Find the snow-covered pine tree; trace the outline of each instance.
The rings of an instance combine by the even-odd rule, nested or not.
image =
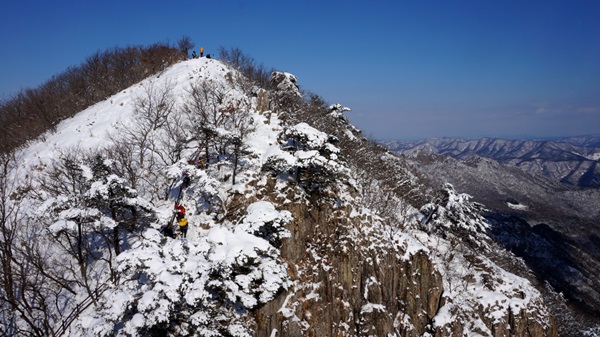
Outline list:
[[[420,210],[424,216],[422,220],[422,226],[429,232],[442,232],[448,229],[453,229],[470,233],[484,232],[488,226],[486,220],[481,216],[481,212],[484,211],[484,206],[479,203],[470,201],[471,196],[464,193],[457,193],[451,183],[445,183],[439,194],[433,201],[422,206]]]
[[[126,240],[127,235],[120,235],[120,228],[125,229],[130,232],[144,224],[151,222],[153,218],[153,206],[143,199],[138,197],[137,191],[129,186],[126,180],[116,175],[111,167],[111,161],[103,158],[99,153],[93,157],[92,168],[92,181],[89,189],[86,193],[88,207],[95,208],[104,215],[112,219],[112,240],[107,240],[107,245],[112,247],[116,255],[119,255],[121,251],[121,240]]]
[[[320,194],[324,192],[330,184],[334,182],[337,176],[342,174],[347,170],[340,162],[338,157],[339,149],[335,146],[336,138],[319,131],[304,123],[300,123],[294,126],[284,129],[279,136],[280,148],[269,155],[264,162],[262,170],[277,175],[282,173],[291,175],[307,192]]]

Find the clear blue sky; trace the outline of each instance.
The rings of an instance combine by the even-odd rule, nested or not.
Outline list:
[[[304,89],[318,94],[331,103],[340,103],[351,108],[349,119],[368,135],[381,139],[453,136],[472,137],[546,137],[600,133],[600,0],[515,0],[311,1],[153,1],[83,1],[3,0],[0,5],[0,97],[6,98],[25,88],[35,87],[70,66],[79,65],[94,52],[117,46],[146,45],[156,42],[175,42],[184,35],[190,36],[197,47],[204,46],[207,53],[215,52],[219,46],[238,47],[264,65],[295,74]]]

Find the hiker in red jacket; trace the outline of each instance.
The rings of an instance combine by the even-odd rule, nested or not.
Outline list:
[[[176,212],[176,217],[178,221],[185,217],[186,210],[185,209],[183,205],[176,203],[175,202],[174,209],[175,214]]]

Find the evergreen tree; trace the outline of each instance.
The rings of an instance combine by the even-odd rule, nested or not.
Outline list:
[[[422,226],[429,232],[439,232],[449,228],[467,231],[472,233],[479,232],[484,232],[488,226],[485,220],[480,213],[485,210],[482,204],[471,201],[472,196],[462,193],[457,193],[451,184],[445,183],[443,189],[437,197],[431,202],[423,206],[420,210],[424,215],[422,222]]]

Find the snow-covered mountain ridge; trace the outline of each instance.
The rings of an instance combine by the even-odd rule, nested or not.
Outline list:
[[[537,174],[574,186],[591,187],[600,187],[600,148],[597,144],[597,135],[587,137],[576,137],[553,141],[521,140],[513,140],[494,138],[485,138],[470,140],[451,138],[437,138],[408,142],[391,141],[385,144],[393,151],[409,155],[418,152],[427,152],[447,155],[460,160],[467,160],[477,157],[481,157],[493,159],[501,163],[517,167],[526,172]]]
[[[55,130],[6,159],[2,179],[2,208],[16,211],[2,222],[3,234],[11,236],[0,256],[15,269],[3,269],[11,284],[26,283],[31,291],[19,294],[3,280],[2,317],[6,334],[124,336],[305,336],[556,336],[556,327],[538,291],[526,280],[501,268],[486,255],[499,254],[499,249],[482,232],[487,226],[467,197],[449,188],[437,200],[418,211],[402,191],[423,187],[396,156],[383,152],[369,158],[373,146],[348,121],[341,105],[325,105],[316,98],[304,99],[293,74],[274,73],[270,88],[257,88],[234,69],[220,61],[201,58],[181,62],[62,122]],[[186,238],[164,236],[164,224],[172,224],[173,202],[183,203],[190,226]],[[31,261],[31,273],[19,279],[15,261]],[[396,185],[385,185],[388,178]]]

